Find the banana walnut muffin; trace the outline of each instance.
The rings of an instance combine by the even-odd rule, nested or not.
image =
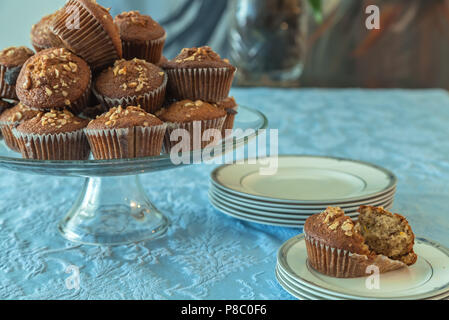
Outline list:
[[[111,109],[106,113],[98,117],[90,122],[85,131],[87,136],[95,159],[111,159],[134,158],[156,156],[161,154],[163,140],[167,126],[159,119],[155,116],[144,111],[141,107],[129,106],[125,108],[119,106]]]
[[[222,58],[208,46],[203,47],[184,48],[179,55],[171,60],[160,65],[167,71],[169,78],[169,94],[173,97],[179,100],[187,99],[194,100],[199,100],[216,103],[227,98],[231,87],[236,70],[236,68],[229,63],[229,60]]]
[[[88,120],[82,119],[77,117],[67,110],[51,110],[48,112],[41,112],[33,118],[22,123],[12,130],[23,157],[27,159],[50,160],[87,160],[90,153],[88,142],[83,130],[88,125]]]
[[[12,99],[17,100],[16,87],[16,82],[23,65],[28,59],[34,55],[34,52],[28,48],[23,46],[21,47],[10,47],[0,51],[0,98]]]
[[[363,206],[359,209],[360,215],[357,222],[352,221],[350,217],[345,216],[344,212],[339,208],[330,207],[323,212],[312,216],[307,219],[304,228],[308,256],[310,265],[319,272],[333,277],[347,278],[367,276],[367,266],[376,265],[381,273],[398,269],[416,263],[417,255],[413,252],[414,235],[407,221],[403,216],[391,213],[379,207]]]
[[[62,48],[52,48],[41,51],[26,62],[17,80],[17,94],[21,102],[26,105],[40,110],[57,109],[67,108],[76,114],[81,113],[88,104],[91,91],[91,72],[89,67],[86,62],[66,49]]]
[[[157,66],[140,59],[135,58],[131,60],[117,60],[114,65],[105,70],[96,78],[94,86],[94,94],[106,110],[119,105],[124,107],[129,106],[139,106],[146,111],[154,114],[164,103],[167,80],[167,76],[163,70]]]

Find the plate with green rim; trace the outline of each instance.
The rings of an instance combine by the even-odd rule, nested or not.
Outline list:
[[[308,205],[315,204],[321,205],[354,202],[375,197],[385,193],[394,188],[397,183],[397,178],[391,171],[369,163],[346,159],[329,157],[294,155],[282,155],[282,156],[260,159],[253,164],[250,160],[243,164],[234,164],[221,166],[215,169],[211,175],[213,183],[232,194],[255,200],[283,203],[304,204]],[[270,175],[263,171],[268,160],[278,169]]]

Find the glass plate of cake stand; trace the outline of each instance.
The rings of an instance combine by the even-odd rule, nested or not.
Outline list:
[[[84,186],[78,198],[63,220],[59,222],[58,228],[60,232],[66,239],[78,243],[96,245],[117,245],[145,241],[160,237],[168,230],[169,220],[154,206],[145,193],[139,178],[140,174],[149,173],[178,168],[187,164],[174,164],[168,153],[153,157],[130,159],[104,160],[68,161],[46,161],[22,159],[21,155],[9,150],[2,140],[0,146],[0,168],[32,174],[73,177],[85,177]],[[241,106],[235,120],[234,134],[223,140],[213,147],[206,149],[183,154],[184,163],[191,163],[197,159],[201,159],[201,154],[207,154],[214,158],[222,156],[246,145],[249,141],[257,136],[260,130],[267,128],[268,122],[265,116],[257,110]]]

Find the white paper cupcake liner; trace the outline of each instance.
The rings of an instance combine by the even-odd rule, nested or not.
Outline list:
[[[326,275],[339,278],[351,278],[369,276],[368,267],[373,266],[373,265],[379,268],[379,272],[382,273],[399,269],[407,266],[402,262],[394,260],[382,255],[377,255],[369,256],[356,254],[349,251],[329,246],[314,238],[305,234],[305,238],[309,263],[314,269]]]
[[[9,68],[6,67],[2,65],[0,65],[0,98],[12,99],[16,100],[17,98],[15,85],[12,85],[8,84],[5,80],[5,75]]]
[[[127,60],[131,60],[135,58],[146,60],[148,62],[153,64],[157,64],[161,59],[166,39],[166,33],[164,36],[158,39],[141,42],[122,41],[123,53],[123,58]]]
[[[57,47],[62,45],[87,61],[93,70],[97,70],[112,64],[117,60],[121,58],[111,38],[99,21],[81,4],[77,1],[69,0],[61,11],[62,13],[57,16],[50,27],[50,29],[56,37],[52,39],[53,45]],[[66,21],[72,21],[71,12],[67,13],[66,9],[73,6],[79,9],[80,17],[80,28],[69,29],[66,25]]]
[[[210,140],[214,137],[210,133],[205,135],[205,132],[209,129],[214,129],[218,130],[221,136],[222,128],[226,117],[223,117],[211,120],[196,121],[185,123],[167,123],[167,129],[164,140],[164,152],[169,154],[174,146],[180,147],[182,151],[194,151],[205,148],[211,144]],[[171,134],[178,129],[182,129],[186,131],[189,135],[189,141],[183,140],[180,138],[176,141],[172,141]],[[214,140],[212,145],[216,144],[220,142],[220,140]],[[200,132],[199,138],[196,131]],[[199,139],[201,141],[195,141]]]
[[[14,127],[12,131],[16,139],[23,157],[27,159],[48,160],[87,160],[90,153],[88,141],[82,129],[74,132],[42,135],[36,134],[27,134],[20,132]]]
[[[153,114],[160,110],[164,103],[168,79],[167,73],[165,74],[163,82],[161,86],[157,89],[151,92],[138,96],[133,96],[121,98],[110,98],[97,92],[95,85],[92,87],[92,91],[100,103],[105,109],[105,111],[118,106],[122,106],[124,108],[130,106],[139,106],[147,112]]]
[[[199,100],[216,103],[225,99],[228,97],[232,84],[235,72],[228,68],[201,68],[195,69],[178,68],[174,69],[167,69],[166,71],[169,77],[168,86],[169,95],[178,100],[190,99],[188,100]]]
[[[90,129],[85,129],[94,158],[99,160],[114,159],[125,159],[145,157],[156,156],[160,155],[162,150],[163,141],[167,125],[163,124],[164,125],[149,127],[140,127],[117,129],[94,130]]]

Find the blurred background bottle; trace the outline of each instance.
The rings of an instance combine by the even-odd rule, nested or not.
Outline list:
[[[293,87],[299,85],[299,80],[303,71],[306,53],[307,23],[308,25],[307,1],[299,0],[230,0],[229,36],[228,34],[229,55],[231,62],[239,68],[236,78],[236,85],[243,86],[272,86]]]

